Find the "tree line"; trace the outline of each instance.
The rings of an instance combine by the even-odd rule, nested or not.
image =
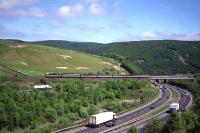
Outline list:
[[[17,129],[28,129],[24,131],[31,132],[49,132],[53,129],[65,127],[72,125],[73,123],[81,118],[87,118],[91,115],[97,113],[101,109],[111,110],[115,112],[119,112],[125,109],[130,108],[137,105],[149,100],[149,97],[153,98],[157,94],[153,90],[150,86],[149,82],[144,80],[140,81],[129,80],[125,80],[111,80],[101,81],[67,80],[57,80],[47,81],[47,83],[53,86],[53,89],[48,89],[44,91],[36,90],[31,91],[29,92],[23,90],[31,89],[29,88],[20,86],[16,83],[12,82],[3,82],[0,86],[0,131],[4,132],[7,130],[13,131]],[[124,99],[140,99],[138,103],[132,103],[120,102]]]

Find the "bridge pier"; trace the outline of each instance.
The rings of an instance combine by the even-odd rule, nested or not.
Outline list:
[[[167,84],[168,80],[166,79],[164,79],[164,84]]]
[[[158,83],[159,83],[159,79],[154,80]]]
[[[168,80],[166,79],[155,79],[154,82],[167,84],[168,82]]]

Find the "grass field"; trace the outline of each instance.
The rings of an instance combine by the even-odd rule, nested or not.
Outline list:
[[[0,64],[2,64],[17,71],[21,72],[28,75],[35,76],[42,75],[46,73],[55,72],[77,73],[98,73],[96,72],[101,71],[104,69],[110,69],[114,66],[113,62],[109,59],[98,56],[70,50],[65,50],[57,48],[47,47],[49,46],[32,45],[27,43],[21,42],[4,41],[0,41]],[[5,75],[4,71],[0,70],[1,75]]]

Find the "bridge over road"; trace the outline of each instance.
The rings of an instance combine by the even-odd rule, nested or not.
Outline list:
[[[150,79],[155,80],[157,79],[162,80],[194,80],[194,78],[190,76],[175,76],[177,75],[173,76],[174,75],[170,76],[151,76]]]

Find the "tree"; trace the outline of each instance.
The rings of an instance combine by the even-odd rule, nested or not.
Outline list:
[[[79,115],[80,117],[87,118],[88,116],[88,111],[85,109],[87,108],[81,107],[79,111]]]
[[[158,120],[154,119],[156,120],[151,120],[147,122],[149,123],[145,126],[144,130],[144,133],[163,133],[164,124]]]
[[[72,121],[74,121],[78,119],[79,117],[80,116],[76,113],[69,113],[65,116],[68,118]]]
[[[59,124],[61,128],[64,127],[70,126],[71,122],[71,120],[69,118],[65,117],[61,117],[59,121]]]
[[[177,113],[172,113],[171,117],[168,123],[168,128],[169,132],[174,132],[172,131],[183,129],[184,125],[183,119],[182,118],[181,113],[175,112]]]
[[[66,113],[66,114],[70,112],[69,107],[69,105],[67,104],[65,104],[63,105],[64,113]]]
[[[115,98],[115,94],[113,92],[109,92],[109,90],[106,95],[106,98],[109,99],[114,99]]]
[[[7,122],[7,118],[6,113],[4,108],[4,104],[0,103],[0,129],[1,129],[6,126]]]
[[[28,126],[31,121],[29,118],[29,113],[23,109],[20,108],[19,111],[20,116],[19,119],[20,119],[19,122],[19,126],[22,128],[24,128]]]
[[[8,102],[6,106],[7,117],[8,127],[10,130],[13,130],[14,128],[19,126],[19,113],[17,111],[17,107],[13,98],[11,98]]]
[[[82,104],[84,107],[88,107],[89,104],[87,100],[85,99],[82,100]]]
[[[198,96],[195,101],[194,109],[195,111],[196,112],[200,114],[200,96]]]
[[[64,113],[64,109],[62,104],[60,103],[55,103],[54,106],[54,108],[59,116],[63,114]]]
[[[55,85],[56,91],[61,92],[62,88],[61,84],[58,83]]]
[[[75,101],[70,103],[69,104],[69,108],[71,112],[76,113],[80,110],[81,106],[81,102],[79,101]]]
[[[88,112],[89,115],[91,115],[95,114],[98,110],[98,109],[95,105],[91,104],[89,107]]]
[[[36,121],[34,119],[31,123],[30,127],[31,129],[35,129],[36,127]]]
[[[41,133],[48,133],[52,132],[52,128],[50,126],[46,126],[46,127],[39,128],[41,129],[40,132]]]
[[[197,117],[195,113],[193,112],[186,112],[182,114],[184,115],[183,116],[185,123],[185,127],[187,130],[191,130],[191,129],[195,128],[196,122],[197,124]]]
[[[139,133],[139,130],[137,128],[133,127],[129,128],[129,129],[127,133]]]
[[[45,116],[47,120],[48,118],[48,121],[53,122],[55,122],[56,121],[57,113],[55,109],[51,107],[48,107],[45,112]]]
[[[45,78],[41,78],[40,81],[41,84],[46,84],[47,82]]]

